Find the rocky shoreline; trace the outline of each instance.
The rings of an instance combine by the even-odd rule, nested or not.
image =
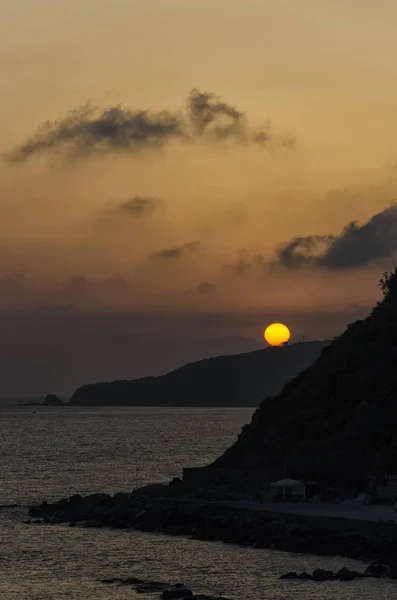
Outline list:
[[[193,499],[165,498],[142,496],[132,493],[118,493],[113,496],[105,494],[95,494],[84,497],[77,494],[53,503],[44,502],[38,506],[30,507],[28,523],[67,524],[74,526],[97,527],[109,527],[117,529],[133,529],[148,532],[185,536],[199,540],[216,541],[260,548],[268,548],[287,552],[346,557],[352,559],[367,561],[379,560],[386,564],[394,564],[397,553],[397,525],[327,517],[294,515],[234,508],[226,504],[203,502]]]

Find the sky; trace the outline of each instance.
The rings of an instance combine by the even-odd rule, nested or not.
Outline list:
[[[397,248],[397,120],[394,112],[397,100],[396,3],[392,0],[255,0],[69,0],[18,0],[0,4],[0,276],[0,395],[71,394],[78,384],[158,374],[202,357],[263,347],[263,329],[274,320],[287,323],[295,340],[328,339],[341,333],[348,323],[367,314],[380,295],[376,284],[383,271],[394,267]]]

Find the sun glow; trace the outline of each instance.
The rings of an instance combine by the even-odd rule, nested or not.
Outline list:
[[[290,331],[286,325],[279,323],[273,323],[266,328],[264,332],[264,337],[267,343],[272,346],[279,346],[286,342],[290,339]]]

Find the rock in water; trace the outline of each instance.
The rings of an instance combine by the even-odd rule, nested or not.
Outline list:
[[[351,581],[357,578],[361,577],[361,575],[359,572],[353,571],[345,567],[342,567],[335,575],[335,579],[342,581]]]
[[[365,574],[367,575],[380,578],[381,577],[386,577],[389,570],[390,566],[389,564],[379,560],[372,562],[367,568],[366,567]]]
[[[193,594],[191,590],[187,588],[174,587],[167,589],[163,590],[162,595],[161,593],[161,598],[165,600],[174,600],[181,599],[185,600],[185,599],[193,597]]]
[[[289,572],[280,576],[280,579],[289,580],[295,579],[299,579],[299,575],[295,572]]]
[[[332,580],[334,576],[332,571],[321,569],[317,569],[313,571],[312,578],[315,581],[319,581],[323,582],[324,581],[328,581]]]

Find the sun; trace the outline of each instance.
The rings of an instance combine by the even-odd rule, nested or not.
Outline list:
[[[266,328],[264,332],[264,337],[267,343],[272,346],[279,346],[286,342],[290,339],[290,331],[286,325],[279,323],[273,323]]]

